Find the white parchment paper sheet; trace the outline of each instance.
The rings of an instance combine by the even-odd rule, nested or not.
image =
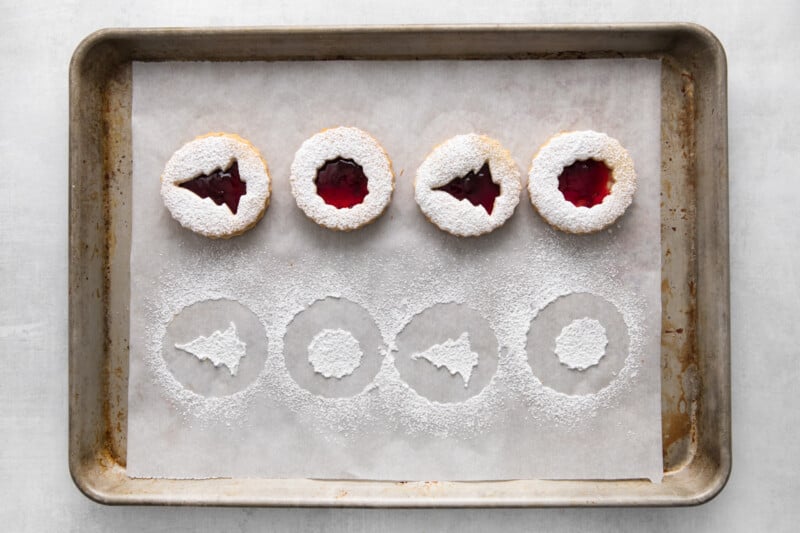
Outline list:
[[[627,60],[505,61],[167,63],[133,64],[133,193],[130,366],[127,469],[134,477],[294,477],[414,480],[477,480],[525,478],[648,478],[658,482],[662,475],[660,396],[660,62]],[[609,230],[590,236],[568,235],[551,229],[532,209],[525,190],[514,215],[501,229],[480,238],[458,239],[440,231],[422,216],[413,199],[413,173],[433,147],[453,135],[476,131],[496,138],[511,151],[524,176],[536,151],[554,132],[592,128],[615,137],[632,153],[640,184],[630,210]],[[234,132],[250,140],[265,155],[273,181],[271,204],[263,220],[250,232],[230,240],[214,241],[192,234],[173,221],[161,202],[159,176],[171,153],[195,136],[214,131]],[[382,218],[365,228],[344,235],[318,227],[296,207],[288,186],[289,168],[297,147],[316,131],[339,125],[360,126],[380,141],[393,161],[397,182],[392,202]],[[321,378],[307,362],[307,345],[324,328],[345,329],[358,339],[365,356],[353,375],[338,380]],[[604,325],[610,343],[600,364],[585,371],[568,370],[554,355],[555,338],[574,318],[593,317]],[[232,321],[248,349],[236,377],[173,346],[227,327]],[[410,355],[465,333],[480,358],[469,383]]]

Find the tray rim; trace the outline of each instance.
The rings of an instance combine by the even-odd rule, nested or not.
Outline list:
[[[726,61],[723,46],[709,30],[691,23],[656,23],[648,24],[504,25],[311,26],[299,27],[177,28],[149,28],[101,29],[89,35],[76,47],[69,68],[70,116],[69,333],[69,468],[74,483],[88,497],[103,504],[128,504],[290,506],[449,507],[619,506],[624,505],[692,505],[707,502],[723,489],[731,472],[729,274],[727,189],[727,138]],[[85,319],[82,299],[85,247],[78,224],[85,211],[77,194],[82,173],[80,145],[88,131],[78,123],[85,69],[98,68],[99,62],[109,69],[134,60],[160,60],[135,47],[134,40],[143,38],[157,44],[159,39],[176,38],[191,41],[199,37],[225,36],[251,38],[265,36],[293,38],[362,36],[374,39],[387,33],[438,37],[480,33],[556,36],[573,42],[578,34],[598,38],[600,45],[611,36],[624,44],[626,36],[641,34],[659,34],[665,45],[648,51],[633,43],[634,57],[658,53],[664,56],[687,54],[687,47],[711,61],[709,96],[715,105],[711,117],[717,137],[710,158],[714,172],[711,198],[698,198],[719,207],[711,213],[707,234],[696,234],[699,245],[710,244],[723,256],[709,263],[698,251],[698,270],[706,271],[720,317],[709,324],[708,339],[717,363],[716,389],[710,391],[721,419],[715,458],[695,454],[690,463],[672,476],[674,480],[697,483],[698,479],[679,480],[689,474],[703,474],[695,490],[681,490],[681,483],[656,485],[637,480],[582,481],[528,480],[471,483],[457,482],[420,482],[402,483],[367,481],[273,480],[131,480],[99,439],[87,455],[80,426],[85,423],[79,389]],[[168,489],[195,482],[205,485],[206,489],[185,494],[170,493]],[[271,496],[248,493],[247,488],[259,489],[262,481],[275,481],[276,489]],[[580,54],[580,47],[572,49],[537,50],[538,56],[558,58],[559,53]],[[377,485],[390,489],[371,493],[364,485]],[[615,50],[597,46],[596,53]],[[608,490],[612,485],[628,487],[620,490]],[[298,55],[295,59],[312,59]]]

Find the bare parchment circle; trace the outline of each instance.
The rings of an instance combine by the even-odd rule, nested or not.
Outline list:
[[[498,342],[490,325],[478,312],[463,304],[446,303],[435,305],[414,316],[397,337],[395,363],[402,379],[419,394],[430,400],[441,402],[461,402],[481,392],[489,383],[496,372],[498,361]],[[419,356],[437,347],[448,349],[466,342],[469,351],[477,354],[477,365],[472,368],[467,387],[463,375],[453,372],[454,368],[445,365],[437,366],[437,361]],[[450,318],[446,323],[431,318],[445,316]]]
[[[599,321],[592,318],[585,317],[573,321],[564,327],[556,339],[555,352],[561,363],[573,370],[584,370],[598,364],[605,354],[605,349],[608,343],[605,329]]]
[[[601,297],[590,293],[572,293],[560,297],[550,303],[536,315],[531,324],[527,337],[527,360],[534,374],[544,385],[557,391],[572,395],[582,395],[596,393],[613,381],[624,365],[629,351],[630,340],[627,326],[622,315],[615,305]],[[608,342],[603,356],[599,363],[583,370],[573,369],[562,363],[556,353],[556,340],[562,333],[565,327],[586,317],[596,319],[605,330]]]
[[[359,393],[372,382],[380,369],[382,340],[379,330],[370,314],[358,304],[343,298],[329,297],[315,302],[299,314],[289,323],[284,339],[284,357],[287,370],[298,385],[312,393],[326,397],[350,397]],[[309,347],[317,336],[325,330],[341,330],[349,333],[357,341],[363,354],[359,364],[351,373],[340,378],[326,377],[316,371],[309,359]]]
[[[186,307],[177,313],[167,325],[162,344],[162,355],[169,371],[182,386],[203,396],[226,396],[243,390],[255,380],[263,369],[267,353],[267,338],[263,326],[256,315],[241,303],[226,299],[202,300]],[[201,361],[198,357],[175,346],[203,337],[208,337],[216,331],[222,332],[229,328],[231,324],[235,325],[237,337],[246,345],[245,354],[241,359],[235,375],[231,375],[230,370],[223,365],[215,367],[210,360]]]

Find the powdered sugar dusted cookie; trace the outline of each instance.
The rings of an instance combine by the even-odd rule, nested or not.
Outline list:
[[[234,134],[222,133],[211,133],[197,138],[181,147],[168,161],[161,177],[161,196],[172,216],[183,226],[197,233],[212,238],[228,238],[242,233],[254,226],[262,216],[269,203],[271,183],[266,164],[257,149],[246,140]]]
[[[353,230],[368,224],[378,218],[389,204],[394,187],[394,176],[389,158],[378,142],[366,132],[354,127],[339,127],[324,130],[305,141],[297,152],[291,167],[290,185],[297,204],[307,216],[319,224],[330,229],[345,231]]]
[[[541,147],[533,159],[528,182],[528,189],[532,204],[544,219],[553,226],[566,232],[579,234],[599,231],[615,222],[626,210],[631,203],[636,189],[636,175],[631,157],[618,141],[602,133],[588,130],[556,134]]]
[[[505,223],[512,215],[519,201],[519,194],[521,190],[520,173],[509,152],[502,147],[499,142],[486,136],[475,134],[467,134],[454,137],[437,146],[417,170],[415,185],[415,198],[424,215],[441,229],[457,236],[476,236],[490,232]]]

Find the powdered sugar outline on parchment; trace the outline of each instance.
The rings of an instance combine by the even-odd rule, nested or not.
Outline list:
[[[616,278],[617,272],[614,266],[614,276],[604,279],[601,284],[591,279],[595,274],[589,274],[573,280],[572,290],[560,292],[551,290],[550,296],[543,304],[531,310],[531,325],[541,311],[561,297],[577,293],[589,293],[604,299],[616,307],[626,325],[629,342],[629,349],[623,365],[611,382],[594,394],[572,395],[558,391],[542,383],[535,375],[526,359],[527,371],[532,380],[522,383],[522,394],[528,403],[529,411],[532,415],[546,411],[554,417],[556,422],[571,425],[579,424],[582,419],[594,416],[598,410],[613,407],[616,399],[631,387],[640,369],[647,337],[644,323],[647,309],[647,305],[644,298],[635,294]]]
[[[379,371],[370,383],[358,394],[345,398],[332,398],[316,395],[303,388],[292,379],[285,365],[283,350],[283,337],[276,338],[275,349],[268,359],[267,365],[271,365],[269,375],[276,378],[270,382],[267,392],[273,399],[286,405],[304,420],[309,420],[311,429],[324,435],[327,428],[345,436],[362,437],[371,433],[401,429],[410,434],[426,433],[442,437],[453,436],[465,438],[485,430],[503,417],[503,399],[495,389],[495,378],[476,395],[463,402],[443,403],[432,401],[420,395],[402,379],[394,364],[395,338],[415,316],[431,305],[429,301],[417,307],[409,306],[410,314],[397,314],[396,306],[382,306],[368,295],[362,296],[350,287],[342,286],[340,291],[322,294],[307,305],[289,312],[284,332],[295,316],[316,301],[334,297],[346,299],[361,306],[374,318],[388,351],[381,353],[382,363]],[[463,298],[451,300],[455,303],[463,303]],[[395,324],[391,329],[387,327],[387,322]]]
[[[453,376],[460,375],[465,387],[468,387],[473,370],[479,363],[479,355],[471,350],[468,332],[464,332],[456,339],[449,338],[442,343],[434,345],[423,351],[410,354],[412,360],[424,359],[438,369],[443,367]]]
[[[172,319],[189,306],[201,302],[227,300],[242,303],[236,295],[220,291],[208,291],[204,297],[199,299],[190,293],[181,294],[177,290],[172,296],[176,305],[171,308],[164,305],[164,299],[160,302],[149,300],[143,300],[145,312],[162,316],[162,321],[148,323],[145,327],[148,339],[145,361],[152,374],[154,379],[173,406],[181,412],[184,418],[190,416],[202,424],[220,422],[235,426],[244,426],[246,422],[246,408],[255,398],[266,370],[264,367],[255,380],[243,389],[232,394],[221,396],[204,396],[183,386],[170,371],[162,355],[162,340]]]
[[[184,261],[181,269],[165,266],[159,279],[159,301],[147,302],[149,343],[146,361],[163,392],[184,415],[195,419],[238,424],[247,419],[248,406],[263,393],[282,403],[321,431],[328,427],[348,436],[401,427],[408,432],[465,438],[486,431],[505,416],[502,407],[507,401],[523,398],[532,417],[572,427],[601,408],[610,408],[636,377],[644,343],[644,301],[626,288],[614,266],[614,255],[619,252],[613,244],[601,252],[591,252],[585,260],[564,266],[558,282],[535,287],[524,284],[510,284],[499,278],[495,279],[508,293],[506,300],[518,309],[503,313],[478,304],[489,288],[468,283],[441,288],[436,297],[429,294],[416,300],[386,298],[397,303],[384,306],[352,286],[333,268],[289,292],[295,296],[275,306],[275,299],[267,305],[248,296],[249,285],[263,283],[265,252],[255,252],[211,243],[207,250],[197,253],[189,264]],[[597,393],[574,397],[546,387],[532,374],[525,349],[527,331],[538,312],[560,296],[576,292],[589,292],[610,301],[620,311],[627,326],[630,339],[629,353],[615,379]],[[394,339],[412,318],[431,305],[450,302],[465,303],[479,311],[496,334],[500,348],[497,371],[483,391],[462,402],[439,403],[420,396],[400,378],[393,359]],[[206,397],[184,388],[169,371],[161,354],[161,342],[169,322],[180,310],[198,301],[228,298],[248,307],[258,318],[267,333],[269,345],[266,362],[258,377],[246,389],[224,397]],[[290,377],[283,358],[283,336],[290,321],[314,301],[332,296],[344,297],[364,307],[373,316],[388,349],[377,376],[359,394],[345,398],[324,398],[303,389]],[[556,233],[540,241],[530,250],[537,258],[538,268],[552,271],[552,261],[577,252]],[[215,265],[214,256],[219,254],[238,265],[235,274]],[[239,290],[209,290],[201,287],[225,287],[229,282]],[[515,266],[504,274],[512,279],[515,275]],[[421,287],[434,280],[421,276]],[[583,272],[573,264],[592,265]],[[442,268],[434,262],[430,269]],[[404,286],[413,295],[413,287]],[[241,280],[250,280],[244,287]]]

